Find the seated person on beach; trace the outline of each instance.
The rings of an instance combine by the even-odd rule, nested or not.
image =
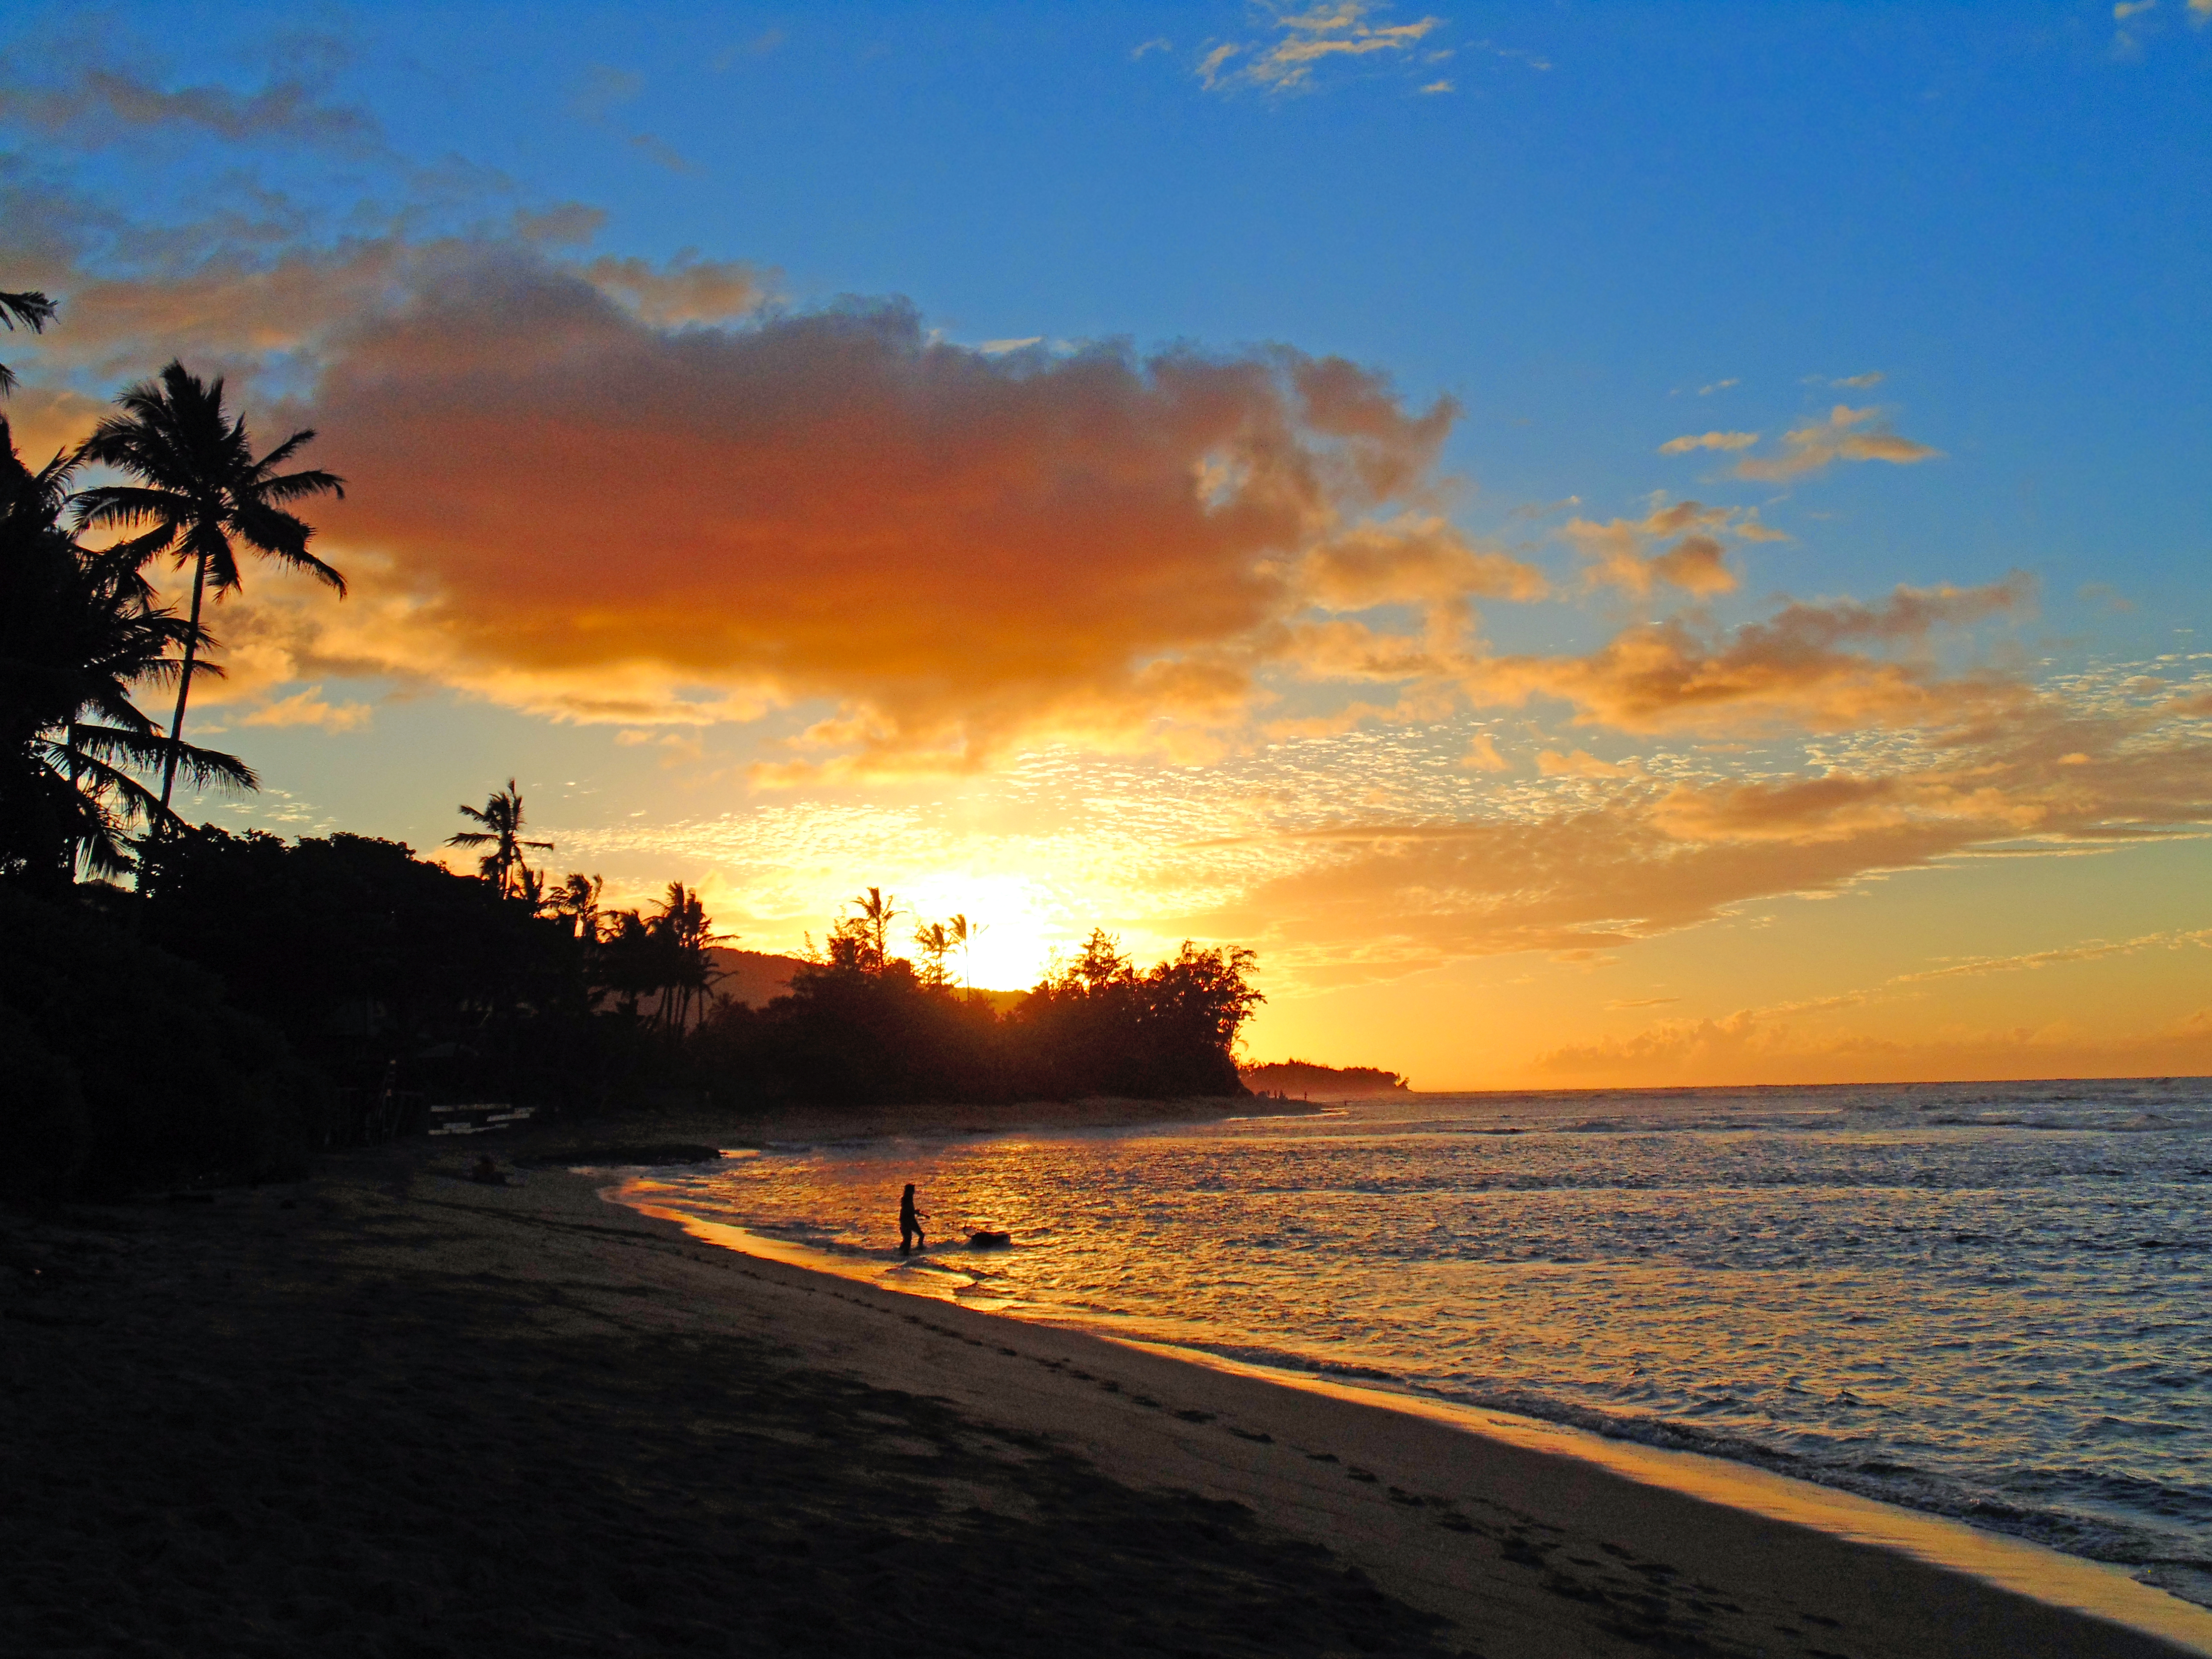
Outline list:
[[[470,1180],[479,1183],[491,1185],[507,1185],[507,1177],[497,1167],[490,1154],[487,1153],[480,1156],[470,1173]]]
[[[915,1208],[915,1188],[911,1182],[905,1186],[901,1203],[899,1219],[901,1236],[900,1253],[904,1256],[915,1249],[926,1248],[921,1224],[927,1216]]]

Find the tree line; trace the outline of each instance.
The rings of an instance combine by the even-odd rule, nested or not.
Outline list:
[[[530,857],[555,848],[530,836],[515,781],[463,815],[450,847],[478,855],[476,875],[459,874],[402,843],[343,833],[295,840],[189,823],[174,810],[175,785],[252,791],[259,781],[242,759],[184,739],[194,683],[221,672],[207,601],[243,586],[245,554],[307,574],[343,597],[344,576],[314,554],[299,503],[344,490],[335,474],[295,465],[315,434],[299,431],[263,453],[214,381],[173,363],[124,392],[84,444],[33,467],[0,417],[0,1192],[39,1194],[295,1170],[313,1147],[346,1138],[361,1100],[392,1092],[598,1111],[690,1098],[724,1107],[1242,1094],[1232,1052],[1255,1003],[1249,951],[1195,947],[1141,969],[1103,931],[1005,1011],[970,991],[966,958],[983,927],[963,915],[913,927],[911,954],[896,948],[896,900],[871,885],[844,908],[785,994],[755,1009],[718,992],[714,925],[698,894],[675,882],[656,904],[607,908],[599,878],[574,872],[556,884]],[[41,330],[55,313],[42,294],[0,294],[0,324]],[[163,605],[149,572],[164,561],[191,582],[181,610]],[[137,706],[149,691],[167,702],[163,720]],[[112,481],[77,487],[88,467]]]

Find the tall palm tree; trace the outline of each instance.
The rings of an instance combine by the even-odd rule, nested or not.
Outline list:
[[[551,890],[546,903],[555,915],[568,922],[575,937],[587,945],[597,944],[599,935],[600,901],[604,886],[603,877],[571,872],[564,883]]]
[[[972,922],[964,914],[957,914],[949,920],[948,931],[951,945],[962,955],[963,988],[972,993],[969,971],[971,946],[988,928],[987,925]]]
[[[42,291],[0,291],[0,324],[12,332],[19,324],[38,334],[56,314],[56,306]],[[16,383],[15,375],[4,365],[0,365],[0,394],[13,389]]]
[[[492,848],[479,860],[480,875],[495,884],[502,897],[527,890],[534,876],[523,859],[524,848],[552,851],[556,843],[522,839],[525,819],[523,803],[514,779],[508,779],[506,789],[494,793],[482,810],[463,805],[456,808],[464,817],[484,827],[479,830],[459,832],[447,839],[447,846]]]
[[[862,895],[849,902],[860,914],[853,919],[864,939],[865,966],[872,971],[880,973],[888,963],[888,933],[891,921],[901,913],[895,906],[895,898],[872,885]]]
[[[161,816],[155,797],[132,774],[161,766],[173,751],[157,728],[130,700],[135,685],[174,679],[196,630],[156,605],[130,547],[86,550],[62,526],[73,464],[58,457],[34,473],[16,457],[7,422],[0,418],[0,869],[52,884],[65,884],[81,867],[94,876],[114,876],[131,867],[121,838],[133,823]],[[234,757],[186,746],[179,758],[197,783],[255,787],[254,774]]]
[[[346,583],[338,571],[308,552],[312,528],[285,505],[325,493],[343,496],[343,479],[318,469],[279,472],[316,435],[311,428],[299,431],[256,460],[244,420],[225,410],[223,378],[204,383],[173,360],[155,380],[131,386],[117,399],[124,413],[105,418],[78,452],[82,459],[118,468],[137,482],[88,489],[76,499],[79,526],[151,527],[130,544],[142,561],[166,553],[194,572],[187,637],[163,769],[160,805],[166,816],[183,750],[182,732],[197,662],[204,595],[210,582],[219,595],[241,586],[236,544],[315,576],[343,595]]]
[[[946,959],[955,946],[955,939],[945,923],[940,921],[917,927],[915,931],[915,941],[924,959],[923,982],[933,988],[944,987],[947,980]]]
[[[701,896],[678,882],[670,883],[662,910],[646,923],[661,943],[666,961],[659,1018],[671,1034],[679,1036],[688,1029],[694,1007],[720,975],[714,967],[711,951],[715,945],[726,943],[735,936],[714,933]]]

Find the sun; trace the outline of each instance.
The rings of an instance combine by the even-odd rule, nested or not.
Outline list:
[[[911,940],[911,928],[964,915],[976,932],[964,958],[956,954],[948,965],[955,976],[979,988],[1025,989],[1037,983],[1054,950],[1065,950],[1070,941],[1064,905],[1047,885],[1026,876],[964,872],[944,873],[910,882],[899,897],[908,915],[900,924],[901,937]]]

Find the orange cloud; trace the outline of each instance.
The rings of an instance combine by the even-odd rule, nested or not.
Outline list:
[[[1844,1077],[1870,1082],[1905,1082],[1930,1079],[2009,1079],[2198,1073],[2212,1061],[2212,1011],[2170,1026],[2127,1032],[2092,1032],[2068,1020],[2004,1029],[1955,1028],[1925,1036],[1887,1037],[1808,1022],[1802,1009],[1742,1009],[1717,1018],[1664,1020],[1626,1036],[1554,1048],[1536,1058],[1535,1071],[1587,1083],[1603,1078],[1633,1079],[1641,1087],[1692,1077],[1702,1083],[1832,1082]]]
[[[289,354],[310,368],[343,352],[350,338],[428,296],[466,288],[483,268],[506,259],[533,263],[621,300],[630,313],[650,326],[670,328],[743,316],[769,297],[771,274],[743,262],[703,260],[688,254],[664,266],[633,258],[562,258],[555,250],[590,238],[605,216],[576,205],[514,218],[495,236],[413,240],[398,234],[350,239],[325,248],[287,247],[270,258],[249,238],[216,237],[216,249],[204,257],[172,257],[149,275],[99,274],[76,270],[68,244],[80,234],[68,204],[48,202],[46,245],[10,263],[10,280],[36,281],[65,294],[62,321],[35,342],[39,362],[105,375],[143,373],[146,365],[173,355],[250,380],[271,354]]]
[[[2194,1072],[2212,1061],[2212,1009],[2203,1009],[2160,1026],[2092,1032],[2069,1018],[1999,1029],[1951,1026],[1931,1034],[1885,1037],[1820,1022],[1820,1016],[1893,1001],[1893,991],[1932,981],[2096,962],[2153,950],[2205,949],[2212,930],[2172,930],[2121,942],[2096,941],[2008,957],[1979,959],[1892,977],[1875,989],[1733,1012],[1717,1018],[1662,1019],[1632,1033],[1556,1048],[1537,1056],[1534,1069],[1556,1074],[1632,1076],[1648,1084],[1655,1078],[1695,1075],[1702,1079],[1832,1080],[1843,1074],[1875,1080]],[[1618,1012],[1675,999],[1608,1004]]]
[[[1676,455],[1703,450],[1733,452],[1748,448],[1758,441],[1760,434],[1753,432],[1714,430],[1700,434],[1678,436],[1660,446],[1657,453],[1666,455]],[[1703,388],[1700,395],[1717,388]]]
[[[1471,666],[1465,683],[1478,702],[1515,704],[1540,695],[1574,704],[1578,723],[1604,723],[1628,731],[1801,729],[1832,732],[1866,726],[1915,725],[2019,702],[2026,693],[2015,682],[1990,673],[1945,678],[1926,662],[1875,654],[1875,651],[1920,647],[1937,627],[1962,625],[2025,609],[2033,592],[2026,577],[1976,588],[1898,589],[1884,605],[1791,603],[1772,619],[1717,635],[1681,618],[1632,626],[1585,658],[1497,657]]]
[[[1739,580],[1725,563],[1722,534],[1749,542],[1785,539],[1759,522],[1755,514],[1686,501],[1660,507],[1638,520],[1619,519],[1600,523],[1577,517],[1569,520],[1557,533],[1590,561],[1584,571],[1585,586],[1614,585],[1638,597],[1649,595],[1657,582],[1665,582],[1701,599],[1735,589]],[[1646,551],[1655,543],[1680,538],[1662,552]]]
[[[2002,845],[2053,854],[2106,848],[2212,820],[2212,725],[2174,714],[2156,690],[2124,704],[2104,685],[2029,694],[1958,724],[1872,743],[1856,768],[1765,780],[1683,776],[1691,757],[1662,751],[1617,768],[1580,751],[1540,754],[1538,779],[1485,784],[1481,813],[1449,817],[1442,797],[1408,799],[1403,817],[1271,825],[1249,841],[1209,842],[1139,860],[1161,892],[1219,890],[1222,878],[1200,874],[1231,846],[1267,860],[1229,896],[1164,921],[1161,927],[1261,942],[1279,971],[1302,985],[1386,977],[1466,957],[1524,951],[1603,950],[1709,921],[1753,900],[1836,891],[1878,872],[1925,866],[1978,848]],[[2087,951],[1930,969],[1945,978],[2077,958]],[[2202,935],[2130,940],[2118,951],[2204,945]],[[1297,771],[1308,775],[1323,763],[1307,757]]]
[[[1541,750],[1536,757],[1540,775],[1547,777],[1567,776],[1606,778],[1619,778],[1635,775],[1633,767],[1605,762],[1579,748],[1565,755],[1552,750]]]
[[[1302,592],[1312,604],[1334,611],[1352,611],[1397,602],[1458,607],[1469,597],[1494,597],[1524,602],[1544,597],[1548,587],[1540,572],[1499,550],[1475,549],[1458,530],[1435,514],[1406,514],[1389,521],[1356,526],[1312,549],[1303,559],[1298,574]]]
[[[237,726],[283,727],[307,726],[337,732],[365,728],[373,718],[373,707],[361,702],[330,702],[321,696],[322,686],[315,685],[232,719]]]
[[[1765,457],[1746,457],[1733,468],[1735,476],[1753,481],[1785,482],[1823,470],[1838,460],[1878,460],[1898,465],[1910,465],[1940,458],[1942,451],[1893,434],[1878,420],[1881,411],[1874,408],[1855,409],[1838,403],[1826,417],[1784,433],[1779,453]]]
[[[1510,764],[1500,753],[1493,738],[1489,733],[1478,733],[1471,741],[1461,762],[1462,766],[1470,769],[1493,773],[1510,770]]]
[[[313,611],[299,639],[302,672],[332,674],[374,666],[436,676],[548,714],[629,722],[827,700],[838,712],[812,729],[795,777],[841,753],[879,769],[973,767],[1021,742],[1060,736],[1120,748],[1171,748],[1249,714],[1257,666],[1282,651],[1340,652],[1351,636],[1281,630],[1306,605],[1462,605],[1467,595],[1541,591],[1534,571],[1467,542],[1424,507],[1453,404],[1410,411],[1377,375],[1281,349],[1224,356],[1178,349],[1145,360],[1121,349],[994,356],[932,339],[904,305],[860,305],[733,327],[658,327],[643,312],[677,304],[635,270],[566,266],[526,246],[450,245],[413,260],[392,295],[389,257],[368,253],[301,271],[302,297],[277,329],[311,331],[307,286],[375,301],[319,339],[322,369],[312,397],[272,413],[323,430],[318,458],[349,478],[348,497],[322,514],[327,542],[362,572],[360,604]],[[741,278],[722,270],[687,279],[717,306],[742,296]],[[638,304],[617,304],[593,277],[621,283]]]

